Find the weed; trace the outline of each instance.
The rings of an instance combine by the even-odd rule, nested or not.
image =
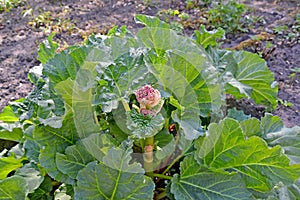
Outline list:
[[[36,29],[40,29],[47,32],[51,32],[53,31],[57,33],[60,32],[64,32],[73,33],[77,28],[75,24],[69,19],[71,18],[65,18],[59,14],[56,17],[52,16],[50,11],[43,12],[40,14],[36,16],[34,15],[32,7],[22,12],[23,17],[28,17],[31,19],[28,23],[30,26]],[[67,14],[68,10],[63,10],[63,14]]]
[[[170,24],[171,28],[172,29],[179,33],[182,33],[184,28],[183,24],[181,23],[180,22],[188,20],[190,16],[186,13],[182,12],[181,14],[178,10],[172,9],[170,9],[166,10],[164,9],[158,12],[158,16],[160,16],[163,20],[164,21]]]
[[[208,11],[208,19],[214,29],[220,27],[224,29],[228,34],[228,32],[232,32],[241,31],[246,32],[246,31],[243,27],[242,15],[246,12],[246,5],[242,4],[235,2],[237,1],[231,0],[224,4],[221,0],[213,3],[213,7]]]
[[[178,17],[183,21],[185,21],[189,19],[191,17],[186,13],[183,12],[179,14]]]
[[[290,72],[291,71],[292,72],[289,76],[290,81],[291,83],[295,83],[296,82],[297,83],[300,79],[300,68],[291,68]]]
[[[44,12],[35,17],[32,14],[33,18],[29,23],[29,25],[33,27],[38,29],[39,28],[45,28],[49,27],[52,21],[53,20],[51,16],[51,12],[49,11],[45,11],[47,12]]]
[[[273,29],[274,33],[277,34],[283,34],[288,28],[288,26],[284,25],[280,26],[278,26],[274,28]]]
[[[11,9],[17,7],[23,4],[24,4],[24,0],[0,0],[0,12],[4,12],[2,11],[9,12],[10,10]]]
[[[289,101],[278,98],[278,103],[284,106],[285,107],[293,107],[293,104],[290,102]]]

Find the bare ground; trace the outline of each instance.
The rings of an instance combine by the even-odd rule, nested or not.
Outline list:
[[[106,33],[109,29],[115,25],[126,25],[131,30],[136,30],[140,27],[134,23],[133,18],[136,13],[155,15],[161,10],[171,8],[189,13],[192,19],[197,19],[199,13],[194,10],[186,10],[184,1],[175,0],[171,1],[152,1],[151,4],[144,4],[149,1],[119,0],[121,1],[84,0],[64,0],[58,1],[29,0],[23,5],[9,11],[0,13],[0,110],[11,101],[25,96],[31,91],[32,87],[27,78],[27,74],[30,68],[38,64],[37,57],[38,44],[47,38],[51,31],[57,32],[55,38],[62,46],[67,44],[71,45],[75,43],[82,42],[85,37],[91,33]],[[252,12],[247,13],[252,16],[260,17],[262,20],[255,23],[248,33],[238,33],[234,35],[227,35],[229,39],[225,42],[223,46],[237,48],[244,41],[243,49],[259,53],[265,58],[271,71],[274,72],[275,78],[279,85],[279,97],[282,101],[273,113],[281,117],[286,126],[290,127],[296,125],[300,126],[300,74],[294,73],[291,69],[300,67],[300,49],[299,38],[287,38],[286,35],[295,23],[295,15],[300,13],[299,2],[291,0],[282,1],[266,0],[245,0],[241,2],[246,4]],[[248,101],[243,101],[234,102],[239,107],[255,115],[255,112],[264,112],[260,107]],[[285,25],[289,28],[283,34],[275,34],[273,30],[277,27]],[[35,19],[38,15],[49,11],[49,20],[45,20],[41,22]],[[256,35],[267,34],[263,40],[257,41],[252,41],[251,37]],[[195,24],[186,28],[187,34],[199,28],[199,24]],[[28,9],[32,9],[32,13],[24,17],[25,11],[31,11]],[[266,46],[267,42],[272,43],[271,47]],[[47,26],[46,30],[41,30]],[[294,106],[289,106],[289,102]]]

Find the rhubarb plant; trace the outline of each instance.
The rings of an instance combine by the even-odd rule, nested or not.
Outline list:
[[[60,52],[57,51],[58,45],[52,40],[53,35],[49,36],[48,40],[40,45],[39,55],[40,65],[32,68],[28,76],[35,87],[25,99],[20,99],[5,107],[0,115],[0,139],[15,141],[17,145],[0,153],[0,199],[7,199],[150,199],[283,199],[297,199],[300,195],[300,145],[300,127],[286,128],[278,117],[266,114],[261,120],[244,115],[241,111],[227,110],[224,101],[226,93],[238,98],[249,98],[270,110],[276,107],[277,88],[273,75],[268,69],[266,62],[251,52],[222,50],[217,48],[216,38],[223,36],[221,31],[209,32],[203,27],[191,37],[179,35],[170,29],[169,25],[154,17],[137,15],[136,22],[145,25],[135,35],[125,28],[111,30],[108,35],[93,35],[88,38],[85,44],[72,46]]]

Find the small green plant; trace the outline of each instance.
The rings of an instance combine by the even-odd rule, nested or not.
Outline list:
[[[296,21],[294,25],[292,27],[292,38],[297,40],[297,41],[300,45],[300,14],[297,14],[296,17]]]
[[[182,24],[182,22],[188,20],[190,16],[186,13],[182,12],[181,14],[178,10],[171,9],[167,9],[169,10],[162,10],[158,12],[158,16],[160,16],[163,20],[164,21],[170,24],[170,27],[178,33],[182,33],[184,28]]]
[[[228,32],[243,31],[248,31],[242,27],[244,23],[243,24],[242,16],[246,11],[247,10],[245,5],[243,4],[238,3],[234,0],[230,0],[225,3],[222,2],[224,1],[216,1],[212,4],[212,8],[208,11],[208,18],[213,28],[217,28],[220,27],[224,29],[228,34]]]
[[[287,25],[283,25],[281,26],[277,26],[274,28],[273,29],[274,33],[277,34],[283,34],[288,28],[288,26]]]
[[[5,12],[9,12],[10,10],[11,9],[19,6],[24,4],[25,2],[25,0],[0,0],[0,12],[5,11]]]
[[[27,23],[31,26],[36,29],[39,29],[46,32],[54,32],[58,33],[59,32],[63,32],[72,33],[77,30],[77,28],[75,24],[69,18],[65,18],[60,16],[55,17],[53,16],[52,15],[50,11],[43,12],[40,14],[36,16],[34,16],[32,7],[22,12],[23,16],[23,17],[27,17],[31,20]],[[69,11],[65,10],[64,10],[63,14],[64,14]]]
[[[290,102],[286,100],[284,100],[280,98],[278,98],[278,103],[286,107],[293,107],[293,103]]]
[[[187,9],[191,9],[195,7],[195,3],[194,0],[186,0],[185,3],[186,3],[186,7]]]
[[[178,17],[183,21],[185,21],[189,19],[191,17],[186,13],[183,12],[179,14]]]
[[[292,83],[293,83],[297,80],[299,80],[300,74],[300,68],[292,68],[291,71],[292,72],[289,76],[291,84]]]
[[[32,20],[28,22],[29,25],[37,29],[47,29],[51,24],[53,20],[53,18],[50,11],[46,11],[36,16],[33,16],[32,8],[31,10],[30,8],[27,13],[26,11],[23,16],[27,16],[32,17]]]

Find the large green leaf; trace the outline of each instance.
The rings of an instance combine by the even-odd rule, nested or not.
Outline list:
[[[77,133],[80,138],[84,138],[87,137],[91,134],[98,132],[100,128],[95,122],[94,109],[92,105],[92,88],[88,88],[86,91],[82,91],[76,82],[70,79],[61,82],[56,85],[55,90],[61,95],[65,102],[66,110],[73,112],[74,118],[73,117],[74,124],[74,128],[76,128]]]
[[[168,24],[162,21],[157,17],[150,16],[137,14],[135,17],[135,22],[137,23],[141,23],[147,26],[148,27],[156,27],[169,29],[171,27]]]
[[[210,47],[214,47],[218,45],[218,44],[217,40],[220,39],[224,38],[225,32],[222,28],[219,27],[217,30],[209,31],[206,30],[204,25],[201,25],[200,27],[200,31],[196,30],[194,32],[195,39],[197,43],[202,45],[205,49],[206,48],[210,46]]]
[[[30,200],[52,200],[53,198],[50,192],[51,192],[53,188],[51,178],[47,176],[46,176],[41,184],[39,188],[37,188],[34,192],[29,194],[28,196]]]
[[[52,146],[54,147],[47,146],[43,148],[40,152],[39,159],[40,165],[45,169],[49,176],[58,181],[63,182],[67,184],[74,184],[74,179],[60,171],[56,163],[56,157],[57,153],[63,153],[67,145],[60,145],[58,146]]]
[[[54,32],[48,36],[47,40],[40,44],[39,47],[38,56],[38,60],[43,64],[44,64],[54,56],[56,51],[57,50],[59,45],[55,42],[54,43],[53,38],[55,34]]]
[[[7,106],[5,106],[0,114],[0,121],[7,122],[18,122],[19,120],[19,116],[17,116],[15,112],[14,113],[13,109],[11,105]]]
[[[243,131],[248,137],[254,135],[262,137],[266,140],[269,146],[273,146],[280,145],[284,151],[285,155],[287,155],[290,160],[290,164],[295,164],[300,163],[300,127],[296,126],[291,128],[286,128],[281,120],[278,116],[274,116],[268,113],[266,113],[264,117],[262,117],[261,121],[255,118],[251,118],[240,122],[241,127]]]
[[[80,141],[75,145],[67,147],[64,154],[58,153],[56,155],[56,164],[58,169],[65,174],[69,175],[71,178],[75,179],[79,171],[86,166],[86,164],[90,162],[95,160],[95,158],[91,155],[89,153],[86,149],[86,146]]]
[[[11,156],[5,157],[0,157],[0,180],[3,179],[5,179],[9,173],[23,166],[23,161],[27,159],[25,158],[21,158],[19,159],[15,158],[14,154],[13,153],[9,155]]]
[[[140,164],[136,163],[130,163],[132,150],[131,151],[132,142],[127,144],[123,142],[121,147],[113,148],[109,149],[108,153],[98,165],[96,161],[90,163],[78,173],[77,180],[78,180],[77,185],[75,188],[75,199],[123,199],[153,199],[154,184],[151,179],[151,178],[144,176],[144,171]]]
[[[263,131],[263,136],[267,135],[268,133],[277,132],[284,128],[284,125],[280,118],[281,117],[275,116],[271,115],[273,114],[267,113],[266,113],[264,117],[261,120],[261,127]]]
[[[226,87],[226,92],[233,95],[237,98],[246,97],[251,98],[258,104],[264,104],[273,108],[275,108],[277,104],[277,95],[278,87],[274,83],[274,76],[268,68],[266,62],[257,55],[252,53],[243,51],[237,52],[231,52],[227,51],[221,59],[226,67],[223,73],[223,78],[227,84]]]
[[[36,126],[33,131],[32,138],[39,146],[44,147],[40,150],[39,159],[40,163],[47,171],[49,175],[57,180],[64,181],[68,183],[72,183],[74,181],[65,174],[58,170],[56,163],[56,153],[64,153],[65,149],[69,146],[74,145],[78,139],[77,131],[73,120],[72,114],[65,115],[65,117],[61,128],[54,128],[47,126]]]
[[[200,165],[191,157],[187,157],[181,162],[180,169],[180,175],[177,174],[173,177],[171,187],[171,191],[175,196],[176,199],[185,200],[197,199],[206,200],[213,200],[217,199],[228,200],[245,200],[254,199],[251,194],[247,189],[243,181],[238,174],[219,171],[212,171]]]
[[[81,140],[87,151],[96,159],[101,162],[104,156],[107,155],[109,149],[110,149],[115,146],[117,146],[117,142],[115,140],[111,135],[107,134],[93,134],[88,137]]]
[[[27,184],[27,189],[29,193],[31,193],[40,186],[44,179],[44,177],[40,174],[42,173],[38,170],[37,166],[32,163],[28,163],[21,168],[16,171],[15,175],[19,175],[17,176],[23,177]]]
[[[72,57],[66,52],[64,51],[59,54],[57,54],[45,64],[43,70],[43,74],[48,76],[52,82],[57,83],[61,81],[65,80],[70,77],[74,79],[75,79],[77,70],[78,70],[78,66],[75,65],[73,59],[72,61]]]
[[[7,200],[22,200],[26,198],[27,194],[27,184],[23,177],[17,176],[13,176],[0,181],[0,199]]]
[[[34,129],[33,134],[33,138],[38,144],[43,145],[54,146],[64,144],[70,145],[74,145],[76,141],[78,138],[76,128],[73,119],[72,114],[68,114],[64,119],[63,123],[61,128],[55,128],[48,126],[36,126]]]
[[[16,122],[14,123],[1,123],[0,121],[0,139],[12,141],[17,141],[17,142],[21,140],[23,136],[23,132],[20,124]]]
[[[199,139],[196,143],[197,150],[195,156],[198,162],[210,167],[217,169],[232,170],[239,172],[245,181],[248,188],[263,192],[269,191],[277,184],[281,182],[286,185],[291,184],[300,177],[300,165],[290,165],[290,161],[286,155],[284,155],[280,146],[276,146],[272,148],[268,148],[267,143],[256,135],[245,140],[244,135],[240,126],[239,122],[229,118],[226,118],[218,124],[212,123],[209,127],[206,137]]]
[[[292,128],[283,128],[275,132],[271,132],[266,135],[265,138],[269,145],[272,146],[280,145],[283,149],[285,154],[289,157],[291,164],[295,164],[300,163],[300,127],[296,126]]]

